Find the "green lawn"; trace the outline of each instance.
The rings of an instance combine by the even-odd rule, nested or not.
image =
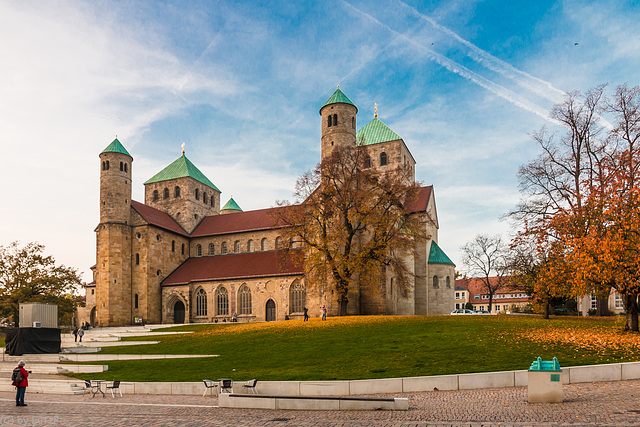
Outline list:
[[[275,380],[332,380],[399,377],[526,369],[538,355],[548,361],[555,355],[563,366],[570,366],[640,360],[640,336],[622,332],[620,322],[614,319],[572,318],[556,318],[549,320],[527,316],[402,316],[368,316],[364,317],[330,318],[326,323],[314,318],[309,322],[293,321],[247,324],[201,325],[176,327],[171,330],[189,330],[195,333],[186,335],[159,336],[160,345],[105,347],[104,353],[127,354],[219,354],[215,358],[100,362],[109,365],[109,372],[82,376],[86,378],[119,379],[127,381],[198,381],[204,378],[221,378]]]

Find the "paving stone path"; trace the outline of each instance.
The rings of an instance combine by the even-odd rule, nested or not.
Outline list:
[[[15,393],[0,392],[0,425],[111,426],[221,426],[405,426],[410,427],[445,426],[625,426],[640,425],[640,380],[564,385],[564,404],[527,404],[527,388],[513,388],[458,391],[441,391],[388,395],[410,398],[410,410],[402,412],[380,411],[279,411],[218,408],[216,397],[168,395],[126,395],[122,398],[58,395],[29,394],[27,388],[26,407],[15,407]]]

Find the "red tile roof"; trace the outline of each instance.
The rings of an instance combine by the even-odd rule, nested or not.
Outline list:
[[[280,211],[290,207],[277,207],[250,211],[208,216],[203,220],[191,234],[192,237],[199,237],[251,231],[271,229],[284,227],[285,223],[279,218]]]
[[[172,218],[166,213],[159,210],[136,201],[132,200],[131,205],[142,217],[146,221],[150,224],[163,229],[185,236],[190,235]]]
[[[417,192],[414,197],[411,197],[407,207],[409,211],[413,213],[426,211],[432,192],[433,186],[423,186],[425,187],[420,187],[416,190]]]
[[[285,253],[278,251],[270,251],[211,256],[190,258],[181,265],[162,282],[162,286],[181,285],[192,282],[255,278],[275,276],[298,275],[305,271],[302,264],[303,256],[303,250],[295,249]]]
[[[472,278],[468,279],[455,279],[455,287],[463,287],[469,291],[469,301],[473,303],[481,301],[483,299],[475,300],[475,295],[488,295],[488,291],[487,291],[482,278]],[[509,287],[508,278],[503,278],[503,281],[506,280],[494,295],[493,301],[496,302],[496,295],[519,293],[525,293],[524,289],[520,289]],[[520,302],[525,302],[529,300],[527,296],[523,298],[500,298],[499,301]],[[490,283],[493,288],[498,282],[498,277],[489,277]]]

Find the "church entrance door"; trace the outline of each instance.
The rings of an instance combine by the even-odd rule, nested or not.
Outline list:
[[[185,307],[183,301],[179,301],[175,303],[174,308],[174,323],[182,324],[185,320]]]
[[[275,302],[271,299],[269,299],[266,304],[266,321],[275,321],[276,319],[276,309]]]

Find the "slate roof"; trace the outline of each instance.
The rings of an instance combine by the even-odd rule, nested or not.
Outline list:
[[[116,137],[101,153],[112,152],[124,154],[130,157],[132,157],[120,142]]]
[[[379,119],[375,116],[374,119],[357,131],[356,136],[357,145],[363,146],[364,145],[370,145],[392,141],[401,140],[402,138]]]
[[[320,109],[321,111],[325,106],[338,103],[344,103],[352,105],[356,107],[356,111],[357,113],[357,108],[355,105],[342,91],[338,88],[332,95],[322,106]]]
[[[171,231],[184,236],[190,235],[170,216],[166,213],[159,210],[136,201],[132,200],[131,205],[142,217],[147,222],[150,224],[166,230]]]
[[[241,232],[264,230],[283,227],[287,225],[279,218],[278,211],[290,207],[277,207],[251,211],[209,216],[205,217],[192,233],[191,237],[198,237],[218,235]]]
[[[455,266],[455,265],[451,260],[437,244],[434,240],[431,243],[430,251],[428,259],[428,264],[447,264]]]
[[[180,157],[144,183],[145,185],[147,184],[164,181],[185,177],[190,177],[220,192],[220,191],[183,153]]]
[[[181,265],[162,281],[162,286],[169,286],[182,285],[194,282],[241,279],[294,275],[302,274],[304,270],[303,265],[303,251],[299,249],[287,251],[286,256],[280,251],[270,251],[210,256],[190,258]]]

